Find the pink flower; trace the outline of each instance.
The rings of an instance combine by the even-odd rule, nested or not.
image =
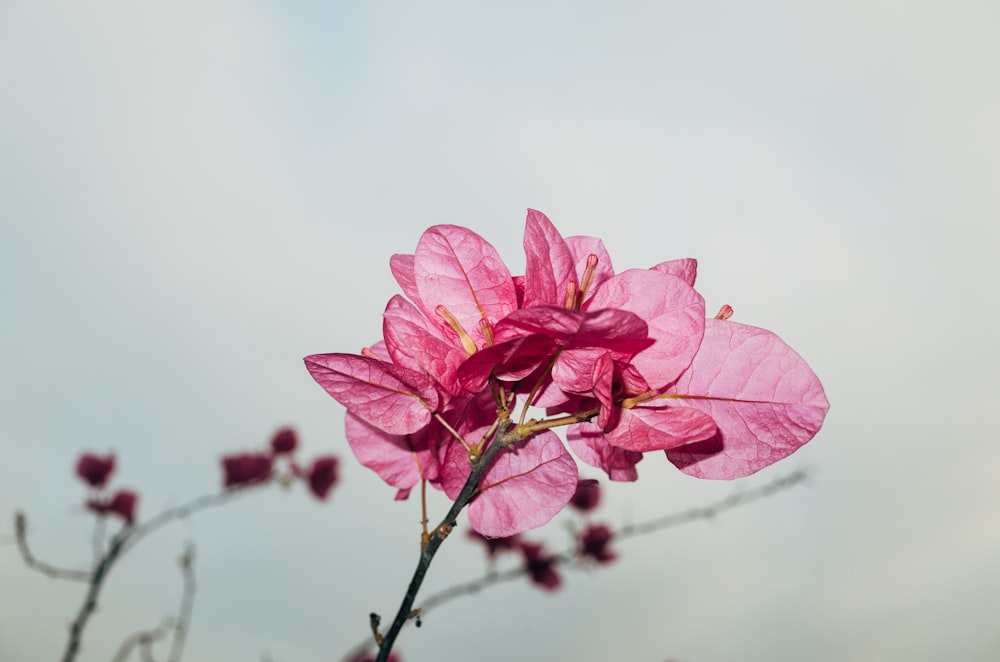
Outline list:
[[[389,266],[403,293],[390,299],[382,317],[383,340],[358,355],[320,354],[305,357],[306,367],[318,384],[347,409],[346,437],[357,459],[395,489],[400,499],[422,480],[456,498],[470,473],[470,462],[490,440],[498,415],[509,415],[518,437],[487,466],[468,512],[473,529],[488,537],[508,537],[545,523],[572,501],[583,510],[595,506],[589,486],[579,493],[576,465],[553,429],[566,426],[566,438],[577,458],[606,472],[611,480],[637,480],[636,466],[646,453],[662,450],[681,471],[700,478],[727,479],[748,475],[794,452],[818,432],[828,407],[821,385],[804,361],[771,332],[728,321],[733,309],[725,305],[715,319],[706,319],[705,301],[694,288],[698,265],[694,259],[668,260],[651,268],[615,272],[603,243],[592,237],[563,237],[545,215],[529,209],[524,231],[525,274],[514,277],[491,245],[471,230],[451,225],[434,226],[423,233],[413,254],[392,255]],[[545,409],[543,420],[517,418],[525,403]]]
[[[579,547],[579,554],[583,557],[588,557],[602,564],[608,563],[616,559],[616,554],[609,547],[613,534],[610,528],[605,525],[591,525],[578,535]]]
[[[588,512],[597,507],[600,499],[600,489],[598,481],[593,479],[578,480],[577,488],[571,499],[570,504],[581,512]]]
[[[561,585],[562,579],[555,567],[558,562],[558,557],[548,554],[542,544],[532,543],[522,543],[521,548],[523,555],[526,571],[529,575],[532,582],[546,590],[554,591]]]
[[[76,475],[93,488],[104,488],[115,468],[116,459],[113,453],[103,456],[86,452],[79,457],[76,467]]]
[[[287,427],[278,430],[272,437],[270,443],[272,451],[275,455],[290,454],[296,450],[298,443],[296,432],[293,428]]]
[[[267,453],[238,453],[222,457],[222,463],[224,478],[224,484],[226,488],[238,487],[269,480],[273,471],[273,457]]]
[[[107,499],[88,499],[84,505],[87,509],[101,516],[109,513],[121,518],[128,526],[134,523],[138,495],[132,490],[123,489],[118,491],[111,497]]]
[[[324,500],[328,497],[331,490],[338,480],[338,458],[331,456],[322,456],[314,460],[308,473],[308,479],[309,487],[313,494],[320,500]]]

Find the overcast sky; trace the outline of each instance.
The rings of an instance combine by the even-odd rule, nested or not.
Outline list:
[[[312,382],[300,360],[309,353],[357,351],[379,339],[384,302],[397,291],[387,268],[390,254],[412,251],[423,228],[439,223],[467,225],[495,244],[516,273],[524,267],[521,237],[526,207],[545,211],[563,233],[601,236],[619,270],[685,256],[700,260],[698,287],[711,311],[730,303],[739,321],[772,329],[808,360],[825,385],[832,409],[818,437],[789,459],[737,484],[699,481],[680,474],[660,455],[644,459],[638,483],[610,486],[596,519],[620,525],[708,502],[803,467],[814,471],[808,484],[721,518],[622,543],[614,566],[570,575],[555,595],[516,582],[444,605],[399,640],[405,660],[552,660],[983,660],[1000,658],[1000,446],[996,429],[1000,260],[1000,11],[995,2],[640,2],[372,3],[178,2],[158,10],[144,3],[0,3],[0,659],[13,662],[57,659],[83,596],[82,585],[56,581],[24,568],[11,536],[14,511],[27,511],[33,551],[54,564],[83,567],[91,557],[92,522],[71,469],[81,449],[117,452],[115,485],[140,491],[140,518],[219,488],[221,454],[262,446],[278,425],[293,424],[303,437],[302,459],[333,451],[342,457],[342,482],[324,505],[297,489],[255,495],[172,526],[142,542],[115,568],[86,634],[81,661],[107,661],[125,637],[172,614],[181,592],[176,560],[186,542],[196,543],[198,589],[186,660],[332,660],[366,635],[368,612],[394,613],[417,558],[420,502],[393,502],[394,491],[354,461],[343,437],[343,409]],[[482,552],[457,536],[442,548],[426,583],[427,594],[483,572]],[[554,523],[532,535],[561,547],[566,526]],[[431,503],[433,519],[447,508],[440,497]]]

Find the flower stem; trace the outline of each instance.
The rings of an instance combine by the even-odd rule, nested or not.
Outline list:
[[[480,479],[498,452],[509,444],[520,441],[520,436],[516,434],[509,419],[504,419],[499,422],[498,433],[492,442],[473,465],[468,479],[443,520],[432,532],[426,544],[421,546],[420,557],[416,568],[398,611],[387,633],[378,641],[379,649],[376,662],[386,662],[396,639],[405,622],[417,614],[413,609],[413,604],[432,561],[438,549],[446,537],[457,524],[458,513],[476,496]]]

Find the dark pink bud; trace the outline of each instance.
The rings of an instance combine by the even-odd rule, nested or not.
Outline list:
[[[594,479],[582,479],[578,481],[576,490],[569,503],[582,512],[588,512],[594,509],[598,505],[600,498],[600,491],[599,482]]]
[[[133,490],[118,490],[110,499],[90,499],[86,501],[85,506],[88,510],[101,516],[112,514],[118,516],[127,524],[131,525],[135,519],[135,513],[138,496]]]
[[[224,484],[226,488],[235,487],[264,481],[270,478],[273,470],[273,459],[271,455],[264,453],[241,453],[222,457],[222,463],[224,474]]]
[[[530,543],[522,543],[521,548],[525,561],[525,569],[529,574],[532,582],[546,590],[555,591],[561,584],[561,577],[556,570],[557,557],[547,554],[542,544]]]
[[[607,525],[591,525],[578,536],[579,544],[579,554],[583,557],[589,557],[600,563],[608,563],[616,559],[616,554],[609,547],[610,542],[613,537],[613,533]]]
[[[519,549],[521,542],[518,534],[507,537],[501,537],[493,538],[484,536],[474,530],[468,529],[468,537],[485,545],[488,556],[492,558],[502,551],[511,551]]]
[[[324,456],[316,459],[311,466],[308,477],[309,487],[312,492],[318,499],[325,500],[328,496],[330,491],[338,479],[338,458],[331,456]]]
[[[115,467],[115,457],[113,453],[103,457],[95,454],[85,452],[79,458],[76,467],[76,475],[92,487],[97,488],[103,488],[106,484]]]
[[[295,430],[289,427],[285,427],[278,430],[273,436],[270,443],[272,451],[276,455],[292,453],[297,449],[297,436]]]

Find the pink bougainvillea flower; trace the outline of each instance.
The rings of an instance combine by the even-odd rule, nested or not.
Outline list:
[[[578,535],[579,547],[579,553],[582,557],[592,559],[602,564],[606,564],[617,558],[615,553],[609,547],[614,532],[608,526],[599,524],[592,524]]]
[[[308,482],[310,491],[320,500],[324,500],[328,497],[331,490],[338,480],[338,469],[339,459],[333,456],[321,456],[314,460],[308,472]]]
[[[295,430],[289,427],[284,427],[275,432],[270,441],[270,446],[272,451],[275,455],[288,454],[293,453],[296,449],[298,444],[297,437]]]
[[[418,431],[429,423],[440,402],[439,396],[431,380],[424,374],[374,358],[344,354],[322,354],[305,357],[306,366],[317,383],[351,412],[366,422],[389,434],[406,434]]]
[[[594,479],[582,479],[578,481],[576,490],[571,498],[570,505],[582,512],[588,512],[596,508],[600,500],[600,491],[599,482]]]
[[[532,582],[545,590],[554,591],[561,585],[562,579],[556,569],[559,558],[546,552],[542,543],[521,543],[521,550],[524,558],[525,568]]]
[[[85,452],[79,458],[76,465],[76,475],[91,487],[99,489],[104,487],[115,469],[116,461],[115,455],[110,453],[104,457],[93,453]]]
[[[221,460],[224,475],[223,477],[224,487],[229,488],[247,485],[268,480],[272,476],[274,457],[268,453],[239,453],[225,456]]]
[[[481,478],[477,495],[469,507],[469,521],[474,529],[485,536],[496,537],[511,536],[546,523],[568,503],[576,489],[578,474],[576,466],[556,434],[550,431],[543,431],[530,437],[515,450],[498,455]],[[441,484],[449,498],[456,499],[471,471],[465,449],[460,444],[451,444],[441,468]]]
[[[711,417],[717,427],[716,434],[705,440],[668,450],[667,457],[683,472],[699,478],[731,479],[749,475],[791,454],[815,436],[822,424],[829,405],[819,380],[802,358],[775,335],[767,330],[732,322],[711,319],[707,323],[705,337],[692,365],[665,393],[664,398],[680,406],[696,409]]]
[[[86,508],[92,512],[101,516],[111,514],[120,518],[128,525],[132,525],[135,520],[135,514],[138,497],[136,492],[127,489],[117,490],[114,495],[106,499],[88,499],[85,504]]]

